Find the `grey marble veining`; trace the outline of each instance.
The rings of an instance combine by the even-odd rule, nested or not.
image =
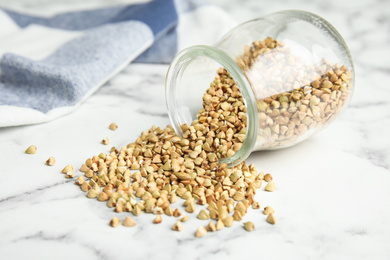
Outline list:
[[[198,220],[193,213],[181,233],[170,231],[176,219],[165,217],[160,225],[152,225],[152,215],[135,216],[137,226],[132,228],[119,227],[115,229],[108,226],[109,220],[117,214],[100,202],[86,198],[83,192],[60,172],[65,165],[72,164],[76,169],[90,156],[109,150],[111,145],[119,147],[135,140],[141,131],[149,129],[153,124],[162,127],[169,124],[164,99],[164,83],[167,65],[130,65],[82,104],[71,114],[46,124],[0,129],[0,259],[232,259],[252,257],[268,259],[390,259],[390,91],[389,87],[390,77],[390,1],[363,1],[235,1],[212,0],[211,2],[222,7],[240,22],[282,9],[302,9],[317,13],[332,23],[345,38],[354,59],[356,76],[355,92],[350,105],[343,115],[323,131],[304,142],[291,148],[275,151],[253,153],[247,161],[256,165],[257,169],[273,174],[277,187],[276,192],[268,193],[261,188],[256,195],[262,207],[272,205],[275,209],[278,223],[274,226],[269,225],[261,211],[250,210],[244,220],[254,222],[256,229],[249,234],[238,223],[219,232],[210,233],[200,240],[193,237],[197,226],[207,223]],[[63,9],[74,9],[128,1],[73,1],[72,8],[66,5],[67,1],[11,1],[0,0],[0,5],[33,12],[56,12]],[[32,156],[23,153],[30,144],[38,146],[38,153]],[[52,155],[58,160],[52,168],[43,163]],[[109,148],[99,143],[106,135],[111,141]],[[108,126],[113,121],[119,125],[118,131],[109,131]],[[127,213],[120,213],[122,220]]]

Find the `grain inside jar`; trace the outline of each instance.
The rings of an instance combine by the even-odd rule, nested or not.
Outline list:
[[[243,55],[237,59],[237,63],[249,80],[251,86],[256,98],[259,122],[258,136],[254,150],[270,149],[290,146],[308,137],[316,131],[322,128],[336,117],[346,103],[352,91],[352,72],[340,64],[335,64],[320,58],[315,62],[312,56],[303,48],[296,43],[288,40],[283,42],[269,37],[263,40],[253,42],[251,46],[245,46]]]

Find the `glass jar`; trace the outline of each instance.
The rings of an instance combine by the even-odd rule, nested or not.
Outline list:
[[[331,24],[316,14],[295,10],[288,10],[275,13],[246,22],[234,28],[213,46],[194,46],[181,51],[173,60],[168,70],[166,81],[166,102],[171,123],[177,134],[182,135],[181,125],[185,123],[191,125],[202,105],[202,96],[215,76],[218,68],[223,67],[228,71],[239,87],[245,102],[247,114],[247,124],[246,137],[241,147],[233,156],[218,160],[233,166],[245,160],[252,151],[274,149],[291,146],[300,142],[327,126],[347,106],[352,94],[354,83],[354,67],[347,45],[341,36]]]

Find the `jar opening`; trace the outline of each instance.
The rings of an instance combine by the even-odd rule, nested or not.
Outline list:
[[[169,116],[173,127],[178,135],[182,136],[181,125],[186,123],[190,126],[202,105],[202,99],[203,95],[216,75],[218,68],[223,67],[228,71],[239,87],[247,110],[247,128],[246,137],[241,147],[233,156],[219,159],[219,163],[227,163],[229,167],[235,166],[247,158],[251,152],[256,141],[258,126],[258,117],[255,97],[250,85],[245,76],[234,61],[220,50],[216,48],[207,46],[193,46],[183,51],[177,55],[169,67],[166,79],[166,100]]]

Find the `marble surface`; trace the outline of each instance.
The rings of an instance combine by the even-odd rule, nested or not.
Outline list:
[[[175,218],[164,218],[160,225],[152,225],[153,216],[143,215],[135,218],[138,226],[131,228],[119,227],[115,229],[108,226],[109,220],[117,214],[98,201],[85,198],[85,194],[60,172],[65,165],[72,164],[77,169],[88,157],[110,149],[99,143],[106,136],[110,138],[111,144],[119,147],[135,140],[141,131],[149,129],[151,125],[164,126],[169,124],[164,99],[164,81],[167,65],[130,65],[82,104],[71,114],[46,124],[0,129],[0,259],[236,259],[246,257],[270,259],[390,259],[390,91],[388,85],[390,78],[390,1],[346,1],[255,1],[212,0],[211,2],[222,7],[240,22],[282,9],[301,9],[317,13],[331,22],[345,38],[354,59],[356,74],[355,92],[349,108],[328,128],[299,145],[283,150],[252,153],[247,161],[255,164],[258,170],[273,173],[277,187],[276,192],[270,193],[260,190],[256,196],[262,206],[273,205],[278,223],[272,227],[260,211],[251,210],[244,220],[254,222],[256,228],[251,234],[244,230],[241,223],[198,239],[194,237],[195,230],[202,222],[192,215],[181,233],[171,231]],[[40,13],[128,2],[104,0],[94,1],[37,0],[33,1],[21,0],[16,1],[0,0],[0,5]],[[32,143],[38,147],[38,154],[28,155],[23,152]],[[56,166],[50,167],[43,164],[51,155],[57,159]],[[108,126],[113,121],[119,125],[118,131],[109,131]],[[118,215],[122,220],[127,213],[122,213]]]

